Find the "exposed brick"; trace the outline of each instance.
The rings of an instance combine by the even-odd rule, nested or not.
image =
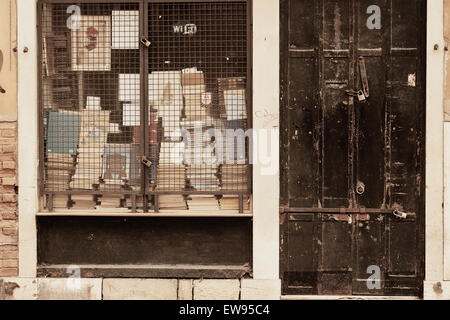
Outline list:
[[[2,161],[2,168],[5,169],[14,169],[16,168],[16,164],[15,161]]]
[[[16,201],[16,195],[14,194],[3,194],[2,197],[2,202],[9,203],[17,202]]]
[[[0,233],[0,243],[3,244],[8,244],[13,245],[18,243],[18,239],[17,235],[7,235],[9,236],[2,234],[4,233]]]
[[[9,228],[2,228],[2,233],[7,236],[13,236],[17,235],[17,229],[15,228],[11,228],[7,227]]]
[[[18,274],[18,243],[17,204],[17,197],[15,189],[17,182],[16,174],[17,162],[17,122],[0,122],[0,277],[16,277]]]
[[[16,170],[14,169],[0,169],[0,177],[16,177]]]
[[[5,153],[15,153],[17,149],[17,146],[14,144],[7,144],[2,146],[2,152]]]
[[[15,155],[13,154],[0,154],[0,161],[15,161]]]
[[[18,275],[18,268],[0,268],[0,277],[14,277]]]
[[[16,178],[14,177],[3,177],[2,180],[2,185],[7,186],[14,186],[16,183]]]
[[[17,216],[17,215],[16,211],[10,211],[6,212],[2,212],[1,217],[2,215],[2,219],[7,220],[16,220]]]
[[[6,260],[0,259],[0,267],[3,268],[14,268],[18,267],[18,260],[16,259],[4,259]]]
[[[17,126],[16,122],[0,122],[0,130],[6,129],[10,129],[14,130],[18,127]]]
[[[0,219],[0,228],[13,228],[17,227],[17,221],[15,220],[6,220]]]
[[[3,146],[9,146],[16,145],[16,137],[2,137],[0,133],[0,145]],[[0,131],[1,133],[1,129]]]
[[[4,137],[15,137],[16,135],[16,130],[12,129],[2,129],[1,132],[1,136]]]
[[[18,259],[18,251],[0,251],[0,260],[3,259]]]
[[[7,251],[18,251],[18,247],[17,244],[0,244],[0,252]]]
[[[15,194],[15,191],[14,186],[10,186],[0,185],[0,194]]]

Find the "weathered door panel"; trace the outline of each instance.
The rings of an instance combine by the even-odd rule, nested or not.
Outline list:
[[[288,279],[289,284],[285,289],[288,294],[316,294],[317,274],[317,254],[316,256],[317,245],[314,241],[314,235],[317,231],[317,224],[314,215],[310,214],[305,214],[301,215],[291,215],[284,225],[287,230],[283,233],[286,237],[283,239],[286,250],[282,259],[286,262],[287,266],[282,277]]]
[[[383,76],[385,71],[383,67],[383,62],[381,57],[370,56],[364,58],[368,78],[370,79],[370,97],[366,103],[357,104],[356,108],[356,133],[355,137],[356,155],[355,164],[356,168],[355,187],[363,186],[363,192],[357,192],[357,201],[360,206],[372,208],[380,208],[384,205],[385,179],[385,110],[385,80]]]
[[[323,169],[323,202],[325,207],[338,207],[342,206],[346,207],[349,205],[348,196],[348,146],[348,115],[347,106],[342,103],[343,98],[342,93],[343,90],[342,85],[331,86],[327,85],[324,89],[323,108],[323,153],[322,157]]]
[[[426,0],[280,0],[281,8],[281,144],[288,152],[281,153],[281,203],[284,217],[281,221],[282,241],[281,246],[283,290],[284,294],[399,295],[416,295],[420,293],[424,270],[424,131],[424,53]],[[355,93],[364,88],[365,73],[368,84],[365,97],[360,100]],[[407,218],[394,215],[395,211],[408,213]]]
[[[347,295],[352,293],[352,251],[351,249],[352,243],[351,239],[352,235],[352,225],[347,221],[336,221],[334,215],[322,215],[321,229],[319,243],[320,256],[319,260],[318,287],[318,295],[327,295],[338,294]]]
[[[367,285],[368,275],[367,268],[371,266],[380,266],[381,272],[384,268],[385,264],[385,224],[385,220],[383,215],[374,215],[371,219],[371,221],[358,221],[355,226],[356,230],[354,241],[355,242],[354,263],[355,267],[353,281],[353,294],[370,295],[383,295],[385,284],[385,276],[382,271],[380,275],[379,282],[371,283],[372,285],[369,290]]]
[[[287,112],[290,123],[290,138],[288,142],[289,149],[295,152],[289,152],[288,165],[291,170],[288,182],[288,188],[293,191],[289,193],[289,203],[293,203],[296,206],[312,206],[317,205],[318,197],[317,193],[318,189],[318,181],[317,179],[319,167],[317,160],[318,146],[315,134],[315,126],[317,122],[317,112],[314,101],[314,78],[315,63],[314,59],[293,59],[289,73],[302,74],[302,77],[293,77],[289,86],[289,92],[293,93],[289,96],[289,108]]]

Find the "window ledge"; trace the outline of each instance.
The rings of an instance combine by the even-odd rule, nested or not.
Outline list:
[[[133,213],[125,210],[106,210],[55,210],[52,212],[38,212],[35,216],[52,217],[143,217],[152,218],[169,217],[192,218],[199,218],[203,217],[212,218],[249,218],[253,217],[253,212],[248,212],[240,213],[236,210],[210,211],[201,212],[197,211],[167,211],[162,210],[158,213],[152,212],[145,213],[141,212],[137,212]]]

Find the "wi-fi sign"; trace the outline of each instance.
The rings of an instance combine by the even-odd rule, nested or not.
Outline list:
[[[180,22],[178,23],[177,23],[172,26],[173,30],[173,33],[179,35],[193,35],[197,33],[197,28],[196,24],[185,22]]]

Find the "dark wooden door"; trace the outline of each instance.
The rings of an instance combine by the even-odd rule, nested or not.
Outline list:
[[[419,295],[424,274],[424,217],[425,67],[424,55],[426,0],[281,0],[281,147],[289,152],[281,153],[281,274],[284,294],[355,295]],[[361,100],[353,94],[360,90]]]

